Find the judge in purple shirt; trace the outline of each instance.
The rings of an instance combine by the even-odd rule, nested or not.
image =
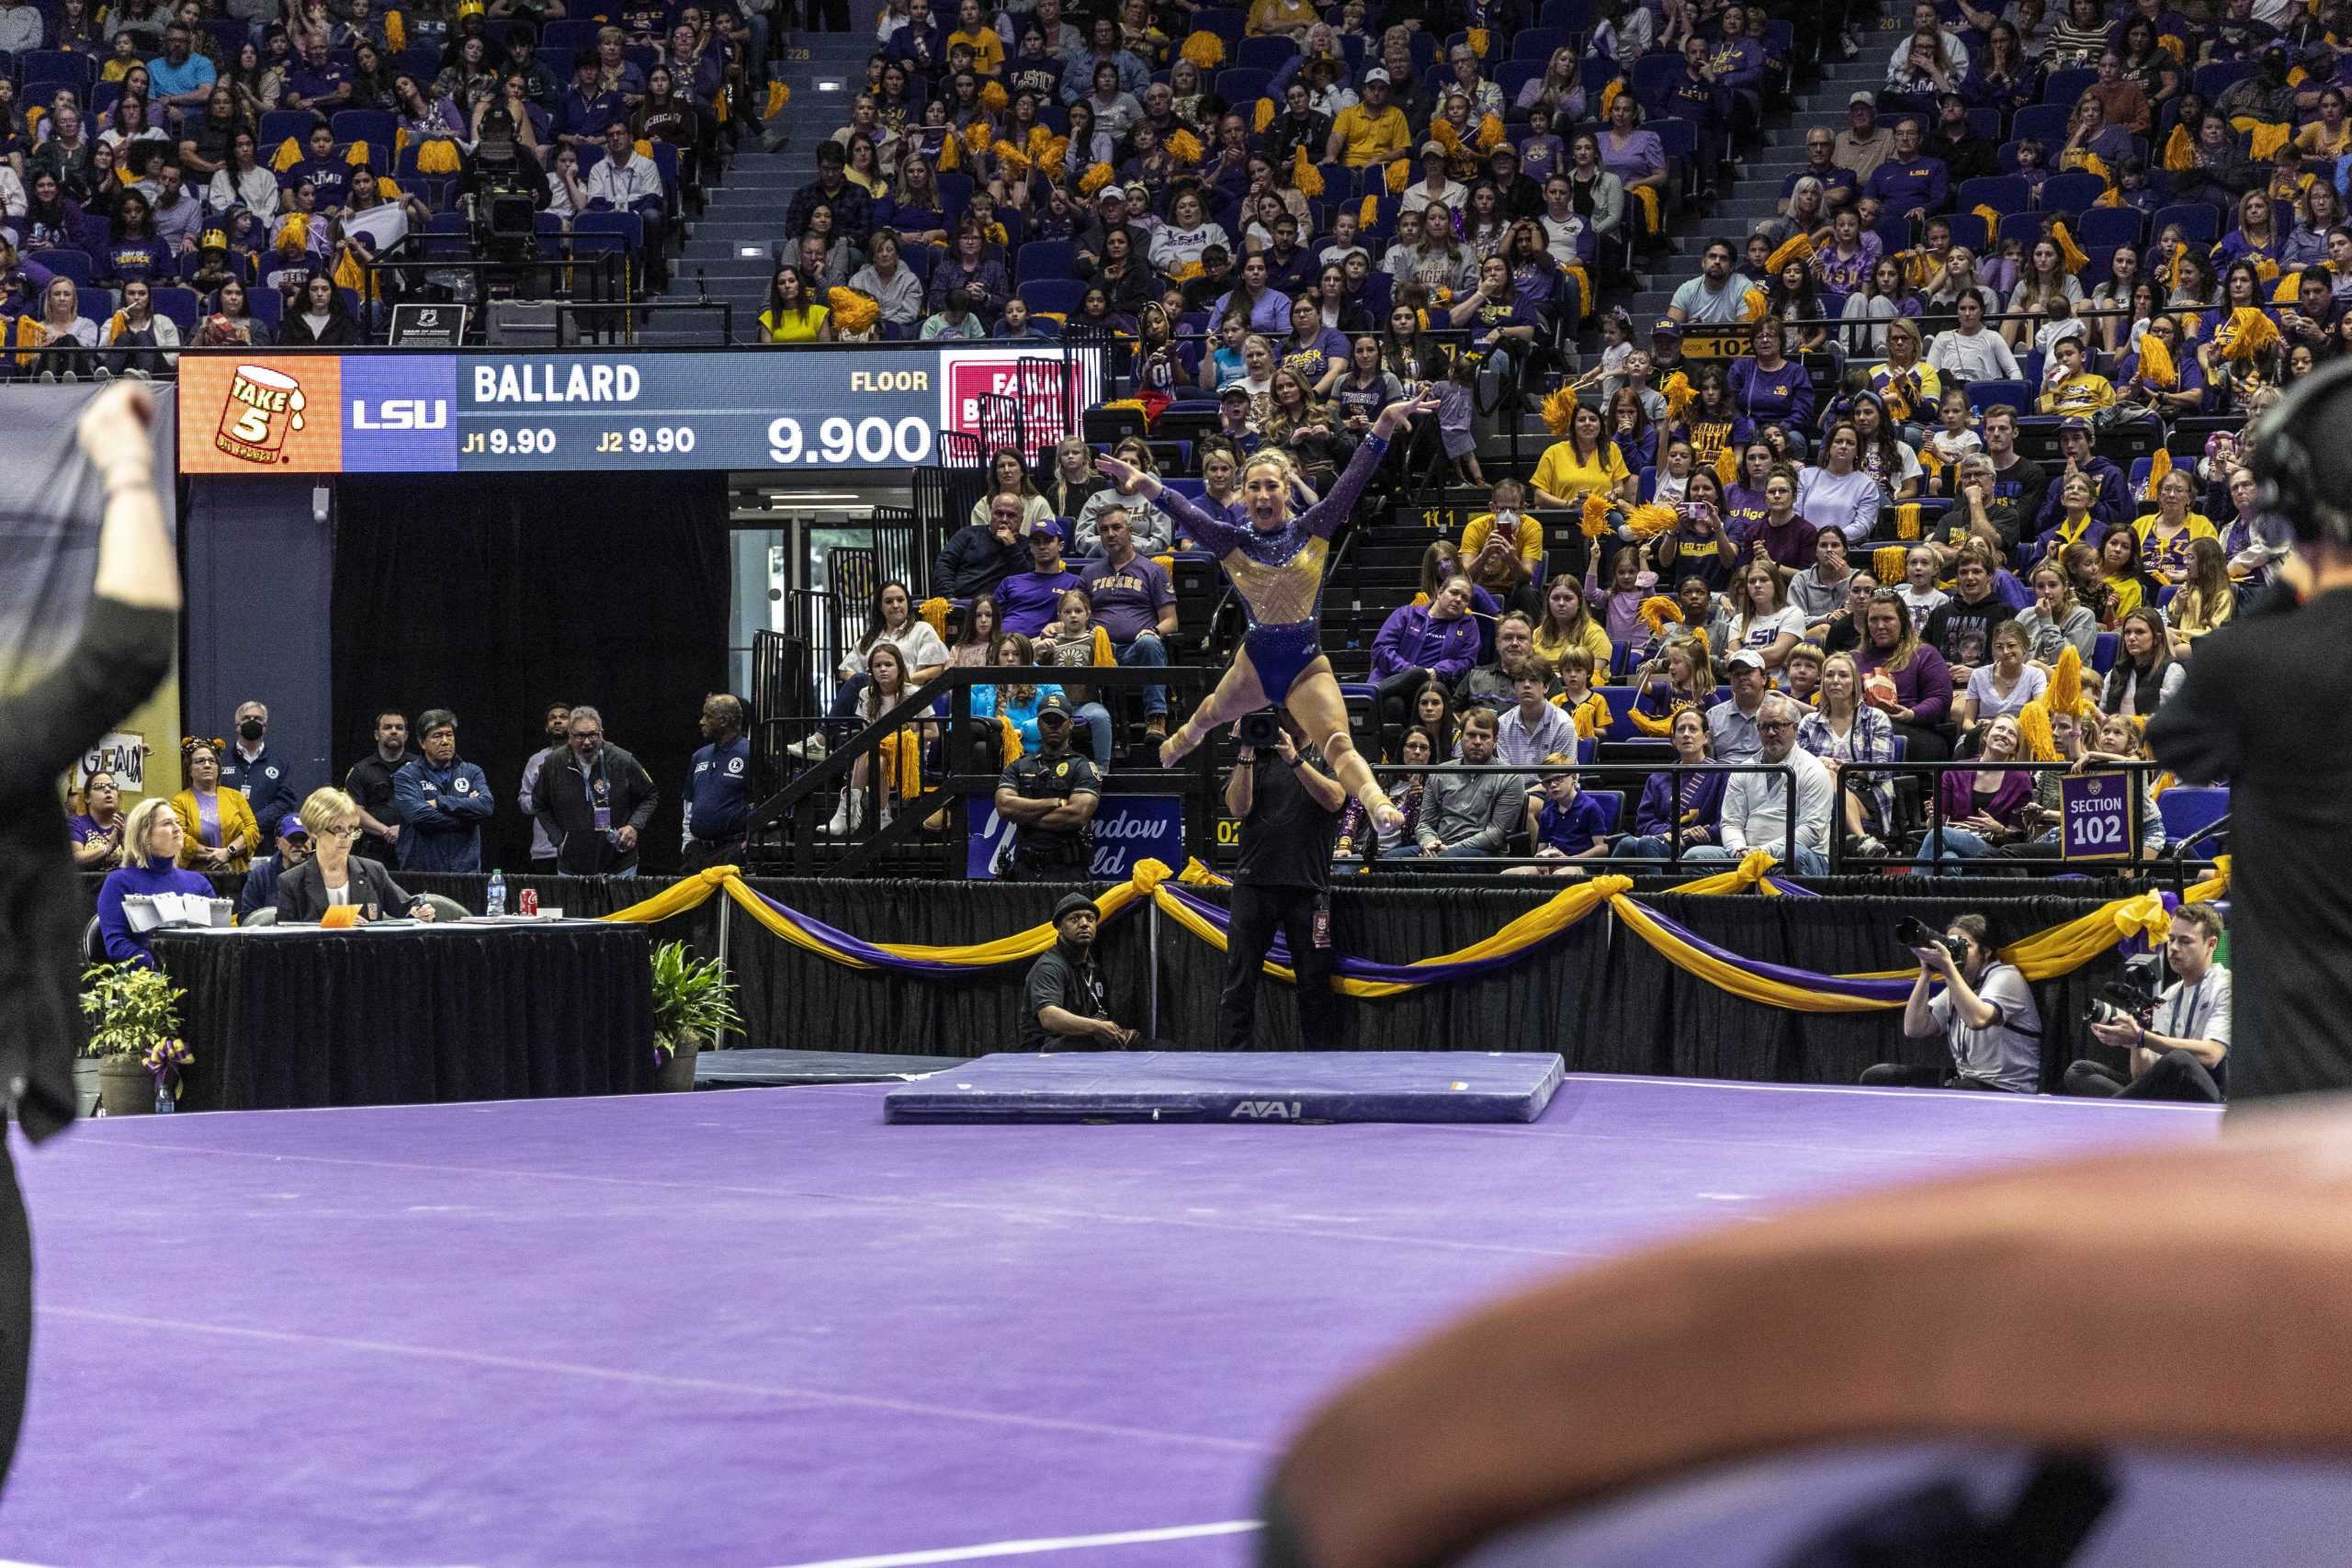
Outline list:
[[[1950,668],[1937,649],[1921,643],[1900,592],[1883,588],[1873,594],[1865,611],[1864,634],[1857,661],[1862,674],[1864,700],[1887,714],[1896,735],[1906,740],[1906,759],[1913,761],[1944,761],[1951,755],[1943,728],[1953,694]]]

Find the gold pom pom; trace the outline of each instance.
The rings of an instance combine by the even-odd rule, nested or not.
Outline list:
[[[1541,415],[1544,425],[1555,436],[1565,437],[1568,433],[1579,401],[1573,387],[1564,385],[1549,395],[1542,405]]]
[[[1199,164],[1205,152],[1199,140],[1190,130],[1180,129],[1169,137],[1165,144],[1170,156],[1177,164],[1188,166]]]
[[[980,104],[991,113],[1001,113],[1007,108],[1009,100],[1005,89],[1000,82],[990,79],[981,86],[978,96]]]
[[[1726,489],[1736,483],[1739,474],[1739,453],[1730,443],[1726,442],[1719,451],[1713,468],[1720,484]]]
[[[1325,194],[1326,185],[1319,170],[1310,160],[1306,146],[1302,143],[1295,148],[1292,163],[1292,175],[1294,187],[1311,201]]]
[[[1609,497],[1605,491],[1596,491],[1587,496],[1582,505],[1579,527],[1588,538],[1598,539],[1608,533]]]
[[[1222,64],[1226,58],[1226,51],[1222,37],[1209,30],[1195,30],[1185,39],[1179,51],[1181,57],[1204,72],[1214,70]]]
[[[1505,140],[1505,129],[1500,118],[1489,113],[1481,120],[1476,132],[1476,145],[1481,152],[1490,152]]]
[[[1482,61],[1488,57],[1491,42],[1491,36],[1488,28],[1466,28],[1466,41],[1476,56]]]
[[[1628,527],[1636,537],[1646,539],[1672,530],[1679,523],[1679,514],[1672,506],[1657,502],[1650,502],[1636,507],[1628,517]]]
[[[2054,762],[2062,760],[2057,753],[2050,720],[2050,710],[2046,698],[2037,698],[2019,710],[2016,720],[2025,744],[2027,760],[2040,762]]]
[[[960,134],[960,139],[970,152],[977,154],[987,151],[993,139],[993,129],[989,121],[980,118],[964,129]]]
[[[2084,701],[2081,674],[2081,658],[2077,649],[2070,642],[2062,651],[2052,671],[2047,692],[2047,701],[2052,711],[2080,714]]]
[[[1692,385],[1684,371],[1677,370],[1669,376],[1660,389],[1667,402],[1670,418],[1680,418],[1692,400],[1695,394]]]
[[[1398,159],[1387,164],[1385,183],[1391,194],[1401,194],[1409,182],[1409,172],[1406,159]]]
[[[862,333],[872,328],[878,319],[879,311],[878,302],[871,295],[843,287],[835,287],[828,290],[827,302],[833,324],[844,332]]]
[[[1082,195],[1092,196],[1114,178],[1114,171],[1110,164],[1098,162],[1088,168],[1079,182],[1079,187]]]
[[[1681,625],[1685,622],[1684,612],[1677,600],[1668,595],[1651,595],[1644,600],[1639,608],[1639,617],[1654,637],[1659,634],[1668,624]]]

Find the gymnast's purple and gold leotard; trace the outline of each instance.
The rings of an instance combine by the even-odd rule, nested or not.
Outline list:
[[[1243,644],[1269,702],[1281,703],[1300,673],[1318,656],[1319,608],[1330,537],[1351,513],[1389,443],[1374,434],[1363,440],[1329,494],[1275,531],[1262,531],[1222,515],[1213,516],[1185,496],[1164,491],[1158,502],[1189,536],[1213,550],[1247,606],[1250,621]]]

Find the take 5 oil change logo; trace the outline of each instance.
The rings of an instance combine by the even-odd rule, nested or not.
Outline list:
[[[332,472],[342,466],[339,412],[342,362],[337,356],[190,356],[182,367],[181,457],[183,471],[207,473]]]

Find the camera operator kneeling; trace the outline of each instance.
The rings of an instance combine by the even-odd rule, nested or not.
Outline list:
[[[1860,1080],[1865,1085],[1951,1089],[2034,1093],[2040,1089],[2041,1021],[2030,987],[2018,968],[1995,957],[1984,918],[1971,914],[1953,918],[1940,936],[1914,918],[1897,923],[1896,936],[1917,957],[1922,969],[1904,1006],[1903,1031],[1906,1039],[1943,1036],[1951,1057],[1951,1066],[1918,1066],[1886,1062],[1866,1068]],[[1930,998],[1931,980],[1941,979],[1943,988]]]
[[[2088,1027],[2099,1043],[2129,1052],[2129,1075],[2098,1062],[2078,1059],[2066,1068],[2063,1089],[2064,1094],[2220,1103],[2225,1099],[2227,1057],[2232,1040],[2232,976],[2227,967],[2213,962],[2224,924],[2217,908],[2202,902],[2185,904],[2176,911],[2165,950],[2166,961],[2179,979],[2145,1006],[2103,1005]]]

